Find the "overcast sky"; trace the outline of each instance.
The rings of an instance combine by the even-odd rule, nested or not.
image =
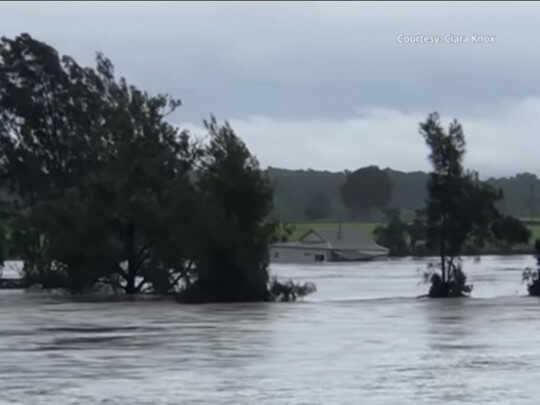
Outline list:
[[[410,171],[428,169],[427,150],[418,131],[418,123],[433,111],[439,111],[445,123],[456,117],[463,123],[468,144],[466,166],[480,170],[482,177],[514,174],[525,171],[540,173],[540,4],[434,3],[430,4],[304,3],[82,3],[0,3],[0,33],[10,38],[24,31],[75,58],[83,65],[92,65],[96,51],[101,51],[113,61],[118,75],[151,92],[166,92],[182,99],[184,104],[170,120],[199,133],[200,121],[212,113],[219,119],[228,119],[264,167],[307,168],[333,170],[355,169],[370,164]]]

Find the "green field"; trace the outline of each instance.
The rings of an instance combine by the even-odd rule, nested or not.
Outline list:
[[[319,229],[338,229],[338,222],[312,222],[310,223],[293,223],[295,230],[291,236],[291,240],[298,240],[301,236],[312,228]],[[372,222],[343,222],[342,227],[358,227],[363,229],[368,235],[372,235],[374,229],[382,223]],[[529,244],[534,247],[535,240],[540,237],[540,223],[528,223],[527,227],[531,230],[532,234]]]
[[[337,222],[330,223],[326,222],[314,222],[310,223],[294,223],[295,230],[291,236],[291,240],[297,240],[304,234],[308,231],[313,228],[318,229],[336,229],[336,232],[339,226]],[[360,228],[364,230],[367,234],[372,235],[373,230],[381,223],[373,222],[343,222],[341,227],[351,227]],[[539,231],[540,233],[540,226]]]
[[[536,239],[539,238],[540,238],[540,225],[527,225],[527,227],[531,230],[532,234],[530,241],[530,245],[534,245]]]

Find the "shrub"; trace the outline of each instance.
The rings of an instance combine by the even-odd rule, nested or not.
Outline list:
[[[291,280],[283,283],[277,280],[277,278],[273,278],[270,284],[270,292],[272,301],[285,302],[295,301],[299,298],[303,297],[316,291],[316,287],[314,283],[308,282],[303,284],[295,283]]]
[[[535,244],[537,267],[536,269],[526,268],[523,273],[522,278],[523,276],[523,281],[527,283],[527,288],[529,295],[534,296],[540,296],[540,239],[536,239]]]
[[[467,297],[473,289],[473,285],[467,284],[466,274],[462,271],[461,263],[448,263],[447,279],[443,280],[440,273],[433,268],[437,267],[431,263],[428,270],[424,275],[424,281],[431,284],[428,294],[429,298]]]

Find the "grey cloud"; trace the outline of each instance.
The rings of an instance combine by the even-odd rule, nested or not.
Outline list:
[[[168,92],[181,98],[185,104],[172,119],[180,123],[197,123],[211,112],[222,118],[230,118],[242,128],[269,138],[259,142],[270,144],[257,150],[261,160],[276,165],[335,169],[352,168],[359,161],[413,169],[425,164],[424,147],[396,138],[396,122],[388,118],[370,129],[379,136],[363,138],[358,149],[377,151],[374,156],[364,156],[344,142],[358,140],[359,135],[339,135],[342,130],[350,131],[362,122],[357,111],[394,111],[401,126],[405,117],[413,117],[407,130],[415,134],[418,121],[430,111],[437,110],[446,116],[472,122],[471,129],[493,132],[477,135],[484,143],[471,140],[471,158],[493,159],[492,151],[495,136],[510,136],[489,123],[511,115],[511,109],[540,97],[540,83],[538,79],[540,38],[537,26],[538,4],[494,4],[308,3],[60,3],[0,3],[0,24],[3,34],[12,36],[25,31],[55,46],[60,52],[72,55],[83,64],[92,64],[95,51],[102,51],[113,60],[118,72],[136,84],[153,92]],[[399,33],[435,35],[456,34],[492,34],[497,42],[488,45],[450,44],[403,45],[396,42]],[[287,139],[292,154],[272,152],[272,139]],[[478,161],[488,171],[502,171],[505,165]],[[324,140],[323,131],[330,131],[341,140],[333,145]],[[526,142],[534,140],[533,125],[519,141]],[[510,131],[518,124],[505,122],[504,129]],[[534,123],[538,114],[529,114]],[[277,133],[273,130],[298,132]]]
[[[418,124],[426,118],[427,111],[406,112],[384,108],[370,108],[344,119],[329,118],[307,119],[275,119],[259,116],[244,118],[234,118],[229,122],[243,138],[248,146],[259,158],[261,165],[295,169],[302,168],[324,169],[334,171],[351,170],[371,164],[407,171],[429,170],[430,166],[427,158],[428,150],[418,130]],[[540,147],[540,122],[538,118],[540,111],[540,98],[529,98],[520,101],[505,103],[496,109],[500,112],[492,116],[487,115],[467,114],[460,119],[465,131],[468,150],[465,160],[465,167],[479,171],[481,178],[496,176],[510,176],[520,172],[540,173],[538,154]],[[203,134],[203,129],[194,122],[186,126],[193,134]],[[445,128],[453,117],[441,116]]]

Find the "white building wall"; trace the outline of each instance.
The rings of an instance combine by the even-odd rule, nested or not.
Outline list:
[[[311,248],[307,249],[299,247],[270,247],[270,260],[273,262],[292,262],[309,263],[326,262],[329,258],[329,251],[322,249],[315,249]]]

